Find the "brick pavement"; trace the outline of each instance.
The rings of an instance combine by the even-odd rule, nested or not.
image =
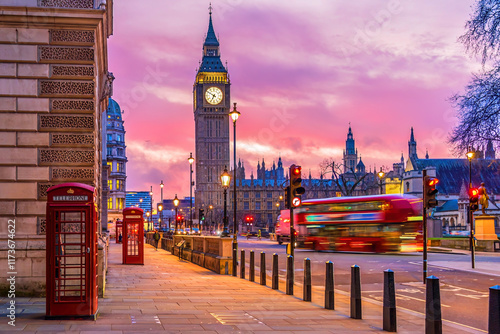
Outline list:
[[[163,250],[156,251],[149,245],[145,245],[145,265],[121,265],[121,246],[111,242],[110,249],[108,277],[105,298],[99,299],[99,316],[97,321],[81,320],[44,320],[45,298],[17,298],[18,314],[15,328],[8,326],[6,316],[0,325],[0,333],[10,333],[14,331],[55,333],[66,332],[87,334],[99,332],[118,333],[152,333],[157,332],[180,333],[202,332],[217,333],[229,332],[248,333],[303,333],[307,332],[328,333],[367,333],[382,332],[382,305],[376,302],[363,301],[363,320],[349,319],[349,300],[345,293],[336,294],[336,311],[322,309],[323,297],[320,291],[313,290],[313,303],[300,300],[301,290],[297,285],[295,289],[296,296],[289,296],[284,293],[284,283],[279,292],[267,286],[261,286],[256,275],[256,283],[230,276],[219,275],[191,263],[183,261]],[[424,333],[424,316],[414,312],[398,309],[398,333]],[[474,333],[477,331],[443,321],[443,333]],[[1,298],[0,303],[4,315],[6,307],[6,298]]]

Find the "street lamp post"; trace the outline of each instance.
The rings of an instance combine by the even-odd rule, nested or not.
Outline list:
[[[210,220],[209,231],[211,230],[213,226],[212,227],[213,221],[213,205],[209,205],[210,215]]]
[[[151,224],[153,228],[151,229],[154,229],[153,218],[153,196],[152,185],[151,188],[149,195],[150,193],[150,208],[151,210],[150,211],[151,213],[150,218],[151,216],[150,220],[150,224]]]
[[[222,174],[221,175],[221,180],[222,186],[224,190],[224,214],[223,221],[224,227],[223,231],[221,235],[222,237],[226,237],[229,235],[228,228],[227,206],[227,189],[229,188],[230,182],[231,177],[227,170],[227,166],[225,166],[225,168]]]
[[[178,211],[179,199],[178,200],[177,195],[176,193],[173,202],[175,209],[175,227],[174,234],[177,234],[178,230],[178,220],[177,215]]]
[[[163,205],[161,203],[158,207],[159,212],[160,210],[159,225],[159,231],[161,231],[162,214],[163,209]]]
[[[161,192],[161,205],[159,207],[160,212],[159,223],[159,229],[161,232],[161,222],[163,219],[163,212],[162,214],[163,206],[163,188],[164,186],[163,181],[162,179],[160,184]],[[160,208],[161,206],[161,210]]]
[[[150,222],[149,224],[150,220],[150,211],[147,211],[146,213],[148,225],[148,233],[150,230]]]
[[[193,183],[192,179],[193,171],[193,166],[194,158],[192,157],[192,153],[190,153],[190,157],[188,159],[190,166],[190,227],[192,232],[193,225],[192,227],[193,216],[193,212],[192,193],[192,189]],[[199,224],[198,227],[199,229]]]
[[[379,193],[381,194],[383,193],[382,190],[382,179],[384,178],[385,174],[382,170],[382,166],[377,174],[379,179],[379,183],[380,191]]]
[[[470,238],[469,236],[471,255],[471,262],[472,268],[475,268],[475,253],[474,230],[474,224],[473,213],[470,208],[470,203],[469,203],[467,211],[467,218],[470,228]],[[468,160],[469,160],[469,185],[468,189],[469,197],[470,198],[471,191],[472,185],[471,179],[472,175],[472,170],[471,166],[472,160],[475,156],[475,152],[471,150],[469,150],[466,155]]]
[[[233,206],[234,210],[233,221],[233,258],[237,255],[238,244],[237,243],[237,197],[236,189],[237,185],[236,184],[237,177],[236,162],[236,122],[240,115],[236,108],[236,102],[233,105],[233,110],[229,114],[233,121],[233,181]],[[233,265],[233,276],[236,276],[236,269]]]

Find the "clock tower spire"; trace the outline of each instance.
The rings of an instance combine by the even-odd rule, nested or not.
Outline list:
[[[230,165],[229,138],[230,83],[228,73],[220,58],[220,45],[214,30],[212,19],[212,7],[210,3],[208,29],[203,46],[202,60],[198,69],[193,87],[193,106],[195,126],[196,164],[196,180],[195,205],[196,209],[206,208],[211,205],[215,208],[222,208],[223,202],[222,189],[220,183],[220,177],[225,167]]]

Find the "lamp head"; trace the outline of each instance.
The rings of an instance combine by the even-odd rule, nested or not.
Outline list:
[[[164,186],[163,180],[161,180],[160,187],[163,188]]]
[[[229,114],[233,121],[234,123],[239,118],[240,114],[241,113],[236,110],[236,103],[234,103],[234,105],[233,109]]]
[[[466,155],[469,161],[470,161],[474,158],[475,154],[475,152],[471,150],[467,152]]]
[[[381,179],[385,176],[385,174],[382,170],[382,168],[377,174],[380,180]]]
[[[192,157],[192,153],[190,153],[190,157],[188,159],[189,163],[192,165],[194,161],[194,158]]]
[[[175,207],[177,207],[179,204],[179,199],[177,198],[177,194],[176,194],[174,199],[173,202]]]
[[[221,179],[222,187],[226,189],[229,187],[230,183],[231,176],[228,172],[227,170],[227,166],[225,166],[225,168],[222,174],[221,175]]]

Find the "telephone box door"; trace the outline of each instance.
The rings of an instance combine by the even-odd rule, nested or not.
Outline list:
[[[122,252],[123,264],[144,264],[144,233],[143,210],[139,208],[125,208],[123,211],[123,239]]]
[[[82,317],[95,318],[98,304],[97,293],[97,259],[96,214],[94,202],[94,188],[87,185],[75,183],[56,185],[48,189],[46,249],[47,257],[46,286],[47,291],[46,298],[46,318]]]
[[[122,222],[117,220],[116,223],[116,243],[122,243],[123,235],[123,233]]]

